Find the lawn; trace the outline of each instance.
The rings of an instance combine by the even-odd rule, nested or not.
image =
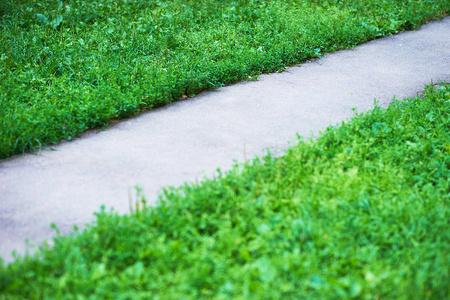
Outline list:
[[[315,140],[300,140],[280,157],[266,156],[254,159],[204,182],[164,190],[156,207],[146,207],[144,197],[135,210],[126,216],[103,210],[96,214],[96,221],[82,231],[75,229],[71,235],[56,237],[53,249],[43,248],[33,256],[18,258],[6,267],[0,263],[0,299],[195,299],[199,298],[236,299],[449,299],[450,292],[450,85],[444,84],[426,87],[425,96],[395,102],[387,109],[376,107],[324,132]]]
[[[310,1],[278,0],[267,1],[253,0],[144,1],[140,0],[40,0],[1,0],[0,8],[0,159],[22,152],[57,143],[63,139],[70,140],[89,128],[107,127],[110,120],[122,118],[196,94],[202,91],[253,77],[263,72],[273,72],[328,52],[351,47],[366,41],[405,30],[415,29],[427,21],[442,18],[450,12],[449,0],[355,0],[351,1],[323,0]]]

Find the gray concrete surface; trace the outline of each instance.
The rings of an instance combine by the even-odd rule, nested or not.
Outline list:
[[[69,232],[73,225],[82,225],[94,219],[93,212],[98,211],[100,206],[113,207],[122,214],[128,212],[128,188],[138,184],[143,187],[150,202],[155,201],[157,192],[162,186],[177,185],[213,174],[217,167],[229,169],[234,160],[241,161],[261,153],[268,148],[278,153],[287,147],[289,141],[294,141],[296,133],[308,137],[353,115],[352,108],[362,111],[372,108],[375,97],[383,107],[388,105],[394,95],[398,98],[414,96],[430,81],[450,81],[450,16],[443,20],[426,25],[418,31],[404,33],[370,42],[353,49],[330,54],[321,59],[290,68],[281,73],[260,76],[260,81],[239,83],[187,99],[115,124],[108,131],[89,131],[80,138],[70,142],[64,142],[55,147],[56,151],[43,150],[39,155],[27,154],[0,161],[0,254],[7,261],[11,261],[11,250],[16,249],[20,254],[25,252],[25,237],[33,243],[39,243],[54,235],[48,224],[55,222],[63,234]]]

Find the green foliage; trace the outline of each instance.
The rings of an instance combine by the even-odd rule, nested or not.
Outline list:
[[[102,210],[97,216],[97,220],[84,231],[56,238],[54,248],[42,248],[35,256],[20,258],[7,266],[0,266],[0,299],[43,299],[47,298],[82,299],[189,299],[204,298],[227,299],[279,299],[283,298],[306,299],[350,298],[367,299],[449,299],[450,286],[450,86],[427,87],[424,98],[398,100],[386,110],[379,108],[357,116],[338,127],[329,127],[317,140],[301,141],[280,157],[266,156],[238,166],[224,174],[219,171],[218,177],[198,184],[164,190],[157,207],[147,207],[123,216]]]
[[[365,41],[407,29],[412,29],[429,20],[440,18],[448,14],[450,7],[447,0],[428,0],[306,1],[284,0],[265,1],[253,0],[200,1],[82,0],[59,1],[51,0],[4,0],[0,5],[0,159],[44,145],[57,143],[62,139],[71,139],[86,129],[106,125],[109,120],[126,117],[143,110],[160,106],[179,99],[185,95],[189,96],[266,72],[272,72],[313,57],[320,57],[324,53],[354,46]]]

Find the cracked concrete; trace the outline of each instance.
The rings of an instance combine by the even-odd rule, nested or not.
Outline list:
[[[74,225],[82,226],[94,219],[94,214],[102,204],[121,213],[128,212],[128,188],[138,184],[144,187],[149,203],[154,203],[158,190],[164,186],[181,184],[214,174],[216,168],[229,169],[235,161],[261,154],[268,148],[279,153],[288,146],[289,141],[295,141],[296,134],[308,137],[353,115],[352,107],[362,111],[372,108],[375,97],[384,108],[390,103],[393,96],[400,98],[415,96],[429,82],[450,81],[450,16],[443,20],[425,25],[420,30],[402,33],[363,44],[354,49],[328,54],[323,58],[287,69],[281,73],[262,75],[258,81],[240,83],[215,90],[116,123],[107,131],[87,131],[81,138],[55,146],[55,151],[43,150],[37,155],[31,154],[19,155],[0,162],[0,255],[7,261],[12,261],[11,252],[14,248],[21,254],[25,252],[25,238],[36,244],[55,235],[49,224],[55,222],[63,234],[68,233]]]

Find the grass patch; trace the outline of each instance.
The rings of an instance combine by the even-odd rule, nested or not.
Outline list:
[[[394,102],[388,109],[378,108],[359,115],[337,127],[330,127],[316,140],[300,141],[281,157],[267,156],[253,160],[213,179],[175,189],[164,190],[157,207],[147,207],[125,216],[103,210],[96,214],[97,220],[83,231],[56,238],[53,249],[43,248],[33,257],[18,258],[7,266],[0,265],[0,299],[42,299],[48,297],[72,299],[99,298],[124,299],[143,299],[154,298],[171,299],[208,297],[220,299],[239,298],[292,298],[321,299],[325,298],[394,299],[447,299],[450,288],[450,85],[428,86],[424,97]]]
[[[250,78],[263,72],[273,72],[328,52],[351,47],[363,42],[403,30],[416,28],[426,21],[441,18],[449,13],[450,7],[448,0],[356,0],[352,1],[322,0],[309,1],[279,0],[268,1],[250,0],[201,1],[83,0],[16,0],[3,0],[0,7],[0,158],[72,138],[89,128],[107,125],[109,120],[126,117],[143,110],[160,106],[170,102],[230,83]]]

